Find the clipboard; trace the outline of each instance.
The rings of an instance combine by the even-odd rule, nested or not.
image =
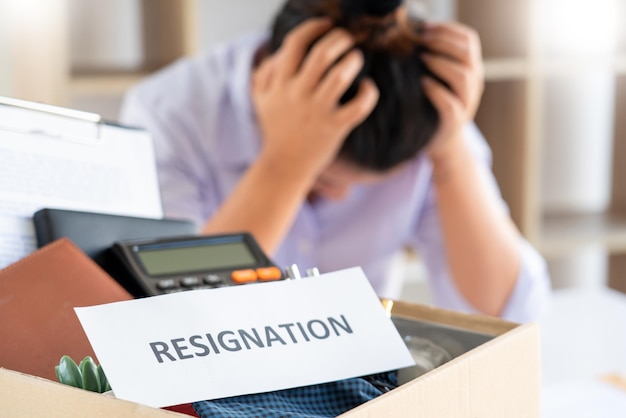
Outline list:
[[[0,130],[11,131],[22,133],[29,135],[42,135],[54,138],[60,138],[87,141],[93,139],[98,140],[102,140],[102,127],[104,122],[101,116],[97,114],[32,102],[5,97],[0,97],[0,105],[9,109],[9,113],[17,117],[17,120],[8,119],[0,120]],[[78,123],[81,129],[79,133],[69,132],[63,128],[62,122],[68,118],[71,122]],[[32,112],[33,114],[38,113],[41,119],[32,119],[25,121],[20,118],[20,113],[24,113],[24,111]]]
[[[163,217],[152,139],[146,131],[107,122],[96,114],[4,97],[0,97],[0,269],[35,251],[37,247],[32,217],[35,212],[45,207],[128,216],[159,219]]]

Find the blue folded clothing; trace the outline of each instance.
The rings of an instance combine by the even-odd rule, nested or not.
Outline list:
[[[335,417],[368,401],[398,386],[396,372],[388,372],[357,378],[348,379],[327,383],[258,394],[247,395],[193,403],[193,406],[197,414],[202,418],[250,417],[255,418],[318,418]]]

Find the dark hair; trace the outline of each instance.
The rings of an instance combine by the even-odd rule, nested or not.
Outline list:
[[[354,97],[363,78],[368,77],[374,81],[380,92],[378,104],[366,120],[352,131],[345,140],[339,154],[343,158],[363,168],[379,171],[385,171],[414,157],[432,138],[439,122],[438,114],[424,93],[420,82],[421,75],[430,74],[419,55],[424,50],[414,42],[414,37],[419,25],[408,18],[402,22],[397,11],[401,1],[397,0],[288,0],[273,22],[270,52],[277,51],[287,34],[305,20],[315,17],[327,16],[332,18],[336,26],[346,28],[357,37],[357,46],[364,54],[364,67],[354,82],[341,99],[342,104]]]

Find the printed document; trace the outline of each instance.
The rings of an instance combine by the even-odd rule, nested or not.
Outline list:
[[[159,218],[163,216],[151,138],[145,131],[98,123],[72,117],[70,109],[67,116],[43,111],[5,105],[0,100],[0,269],[35,251],[36,243],[32,217],[37,210],[44,208],[53,208],[152,218]]]

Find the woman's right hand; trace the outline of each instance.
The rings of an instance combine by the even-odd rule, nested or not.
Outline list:
[[[339,28],[331,29],[332,23],[327,19],[310,19],[294,29],[285,39],[280,49],[273,55],[265,59],[252,76],[252,96],[263,137],[263,149],[260,158],[265,158],[273,167],[286,169],[286,173],[306,176],[311,182],[334,160],[345,137],[371,113],[378,100],[378,91],[372,80],[363,80],[356,96],[344,105],[339,104],[340,99],[353,82],[363,66],[362,52],[353,49],[355,39],[346,31]],[[319,38],[312,49],[307,53],[308,47]]]

